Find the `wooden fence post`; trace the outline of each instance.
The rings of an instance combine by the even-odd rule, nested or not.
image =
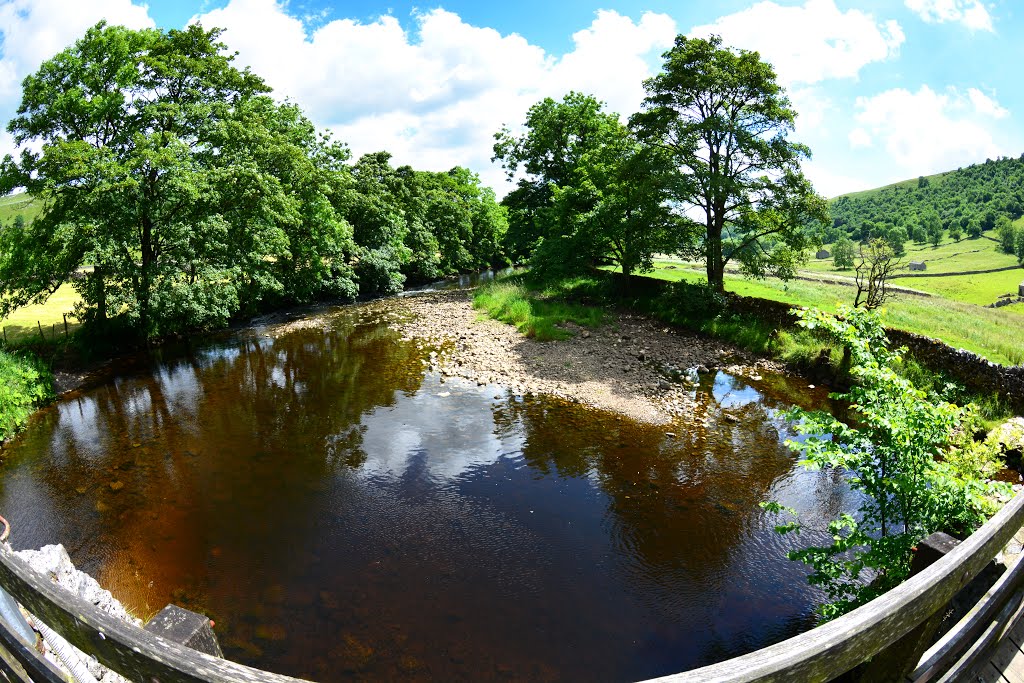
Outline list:
[[[945,616],[945,610],[940,608],[930,617],[880,652],[859,668],[857,679],[858,683],[883,683],[889,681],[906,680],[908,676],[916,667],[921,657],[932,643],[939,627]],[[922,540],[918,545],[911,562],[910,577],[916,576],[950,552],[959,544],[958,540],[942,532],[937,532]]]
[[[42,341],[45,342],[45,337],[43,331],[41,327],[41,323],[38,319],[37,322],[37,327]]]
[[[66,314],[65,312],[63,315],[65,337],[67,340],[68,336],[68,326]]]

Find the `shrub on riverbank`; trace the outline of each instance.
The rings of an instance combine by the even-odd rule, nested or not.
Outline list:
[[[813,570],[808,581],[823,587],[830,600],[820,608],[822,617],[832,619],[872,600],[908,578],[913,548],[927,536],[940,530],[963,537],[974,531],[995,509],[995,493],[1006,493],[1007,486],[988,481],[996,466],[995,448],[973,442],[974,409],[942,401],[919,389],[896,371],[902,351],[891,350],[878,314],[864,309],[841,306],[835,316],[816,309],[799,311],[799,324],[807,330],[821,330],[850,351],[853,388],[838,397],[848,401],[857,419],[854,427],[825,412],[792,408],[787,416],[803,439],[786,441],[790,448],[804,456],[802,464],[810,469],[835,468],[843,471],[852,489],[863,494],[856,515],[845,512],[829,524],[831,545],[806,547],[789,553],[789,558],[805,563]],[[776,527],[783,533],[800,530],[799,521]],[[780,513],[784,509],[774,502],[763,505],[770,512]]]
[[[53,382],[51,374],[42,362],[28,354],[0,351],[0,442],[4,441],[16,432],[24,423],[37,406],[53,397]]]

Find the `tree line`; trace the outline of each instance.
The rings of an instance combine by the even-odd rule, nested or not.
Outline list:
[[[0,229],[0,318],[19,306],[44,300],[70,278],[83,299],[76,313],[88,328],[152,337],[223,326],[234,316],[282,305],[396,292],[408,281],[426,281],[469,269],[506,262],[501,243],[507,228],[505,211],[475,174],[461,167],[442,174],[392,166],[387,152],[364,155],[351,164],[349,148],[316,128],[294,103],[274,101],[269,85],[249,70],[236,68],[217,29],[135,30],[100,23],[24,80],[22,102],[8,128],[22,151],[17,159],[7,155],[0,169],[0,193],[23,188],[44,207],[32,222],[17,219]]]

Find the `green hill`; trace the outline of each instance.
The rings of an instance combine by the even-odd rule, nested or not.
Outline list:
[[[947,232],[956,225],[966,237],[973,224],[983,232],[992,230],[1001,215],[1015,221],[1024,216],[1024,154],[1019,158],[1000,158],[942,173],[904,181],[878,188],[839,196],[830,201],[833,224],[821,228],[823,241],[829,244],[845,234],[855,241],[870,236],[885,236],[895,228],[903,228],[911,237],[915,228],[926,224],[930,216],[937,216],[943,230]]]

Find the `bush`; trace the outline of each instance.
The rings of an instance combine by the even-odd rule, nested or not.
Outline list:
[[[670,284],[664,299],[666,305],[677,315],[684,319],[708,319],[715,318],[725,313],[729,306],[728,299],[721,293],[708,286],[705,280],[694,283],[683,281],[679,281]]]
[[[813,569],[808,581],[824,588],[830,601],[819,609],[825,619],[836,617],[877,597],[906,579],[909,571],[912,548],[927,535],[940,530],[963,536],[975,529],[993,509],[993,495],[999,486],[982,479],[994,468],[993,453],[972,442],[975,411],[936,399],[897,373],[902,352],[890,351],[879,316],[872,311],[841,306],[836,317],[815,309],[796,312],[804,329],[824,331],[850,350],[852,375],[857,383],[847,394],[836,397],[850,402],[858,426],[848,426],[827,413],[793,409],[787,414],[805,440],[786,443],[804,456],[802,464],[811,469],[838,467],[847,473],[850,487],[864,495],[857,515],[843,514],[828,526],[834,542],[828,546],[806,548],[789,553],[791,559],[804,562]],[[797,522],[776,527],[783,533],[800,530]],[[763,504],[772,513],[784,510],[775,502]]]
[[[34,357],[24,353],[12,353],[0,351],[0,442],[4,441],[16,432],[40,404],[53,398],[53,384],[52,375],[42,362]]]

